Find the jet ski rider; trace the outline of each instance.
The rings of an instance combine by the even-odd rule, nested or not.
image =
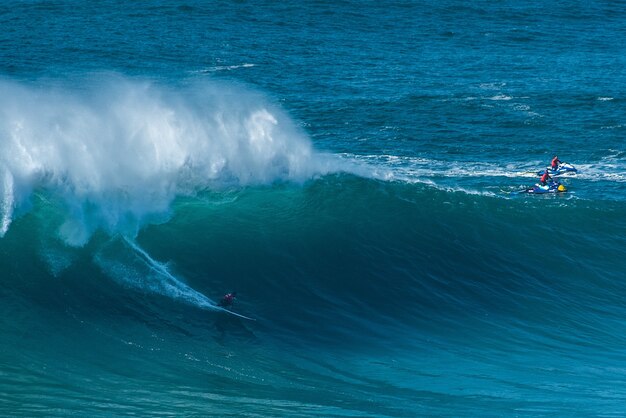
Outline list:
[[[548,185],[547,184],[547,180],[550,179],[551,181],[552,177],[549,174],[548,169],[546,169],[540,179],[540,183],[544,186]]]
[[[552,170],[556,171],[558,168],[559,164],[563,163],[557,158],[559,157],[555,155],[552,160],[551,162],[551,166]]]

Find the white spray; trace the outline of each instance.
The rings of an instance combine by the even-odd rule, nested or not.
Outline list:
[[[26,204],[33,190],[45,190],[63,201],[66,219],[57,233],[68,245],[83,246],[97,228],[132,237],[144,223],[166,220],[172,202],[177,196],[193,194],[199,190],[227,185],[268,184],[275,181],[302,181],[327,169],[327,160],[313,151],[309,140],[282,111],[271,105],[260,95],[235,86],[203,83],[173,90],[146,82],[109,76],[103,81],[72,89],[54,89],[28,86],[10,81],[0,81],[0,236],[5,234],[17,209]]]

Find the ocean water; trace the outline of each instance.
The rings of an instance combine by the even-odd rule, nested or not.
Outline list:
[[[578,416],[626,416],[626,21],[623,1],[302,1],[124,1],[23,0],[0,5],[0,416],[247,416],[251,417]],[[563,179],[567,193],[544,195],[517,194],[538,181],[534,173],[547,165],[554,154],[578,167],[580,173]],[[221,295],[236,289],[239,295],[232,311],[255,320],[239,318],[215,306]]]

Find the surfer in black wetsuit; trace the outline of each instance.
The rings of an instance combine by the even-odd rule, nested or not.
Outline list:
[[[232,292],[223,296],[221,300],[219,301],[218,306],[222,307],[227,308],[232,306],[236,298],[236,292]]]

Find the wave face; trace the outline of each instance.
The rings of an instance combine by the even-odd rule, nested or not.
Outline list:
[[[182,401],[186,412],[220,414],[234,411],[279,414],[288,404],[301,414],[312,409],[339,414],[410,415],[418,403],[429,413],[442,413],[454,405],[463,405],[475,413],[495,405],[507,410],[513,405],[542,405],[548,394],[567,400],[568,408],[617,407],[620,402],[597,400],[586,388],[615,388],[611,382],[599,383],[594,372],[619,379],[623,334],[617,332],[624,314],[622,274],[625,268],[623,235],[626,207],[619,201],[597,208],[584,201],[571,200],[546,209],[545,200],[509,199],[440,190],[429,185],[362,178],[351,174],[329,174],[298,184],[284,183],[203,191],[173,200],[168,221],[144,227],[134,239],[99,229],[83,247],[69,246],[47,222],[59,214],[50,197],[38,192],[30,212],[16,219],[0,244],[2,260],[3,331],[9,349],[3,356],[7,370],[0,384],[25,404],[10,404],[11,409],[26,414],[41,412],[57,399],[64,399],[62,411],[88,411],[95,414],[168,411],[175,414]],[[215,310],[215,301],[231,289],[239,292],[234,311],[255,318],[256,323]],[[575,393],[564,382],[571,374],[578,376]],[[493,387],[508,389],[494,401]],[[363,397],[386,396],[363,405]],[[29,366],[18,373],[11,364]],[[145,392],[157,398],[142,401]]]
[[[624,146],[625,57],[623,11],[612,2],[498,2],[406,1],[224,2],[153,0],[120,6],[120,1],[27,0],[0,8],[0,416],[292,416],[296,417],[533,416],[624,416],[626,402],[625,313],[626,150]],[[562,179],[568,193],[540,196],[517,193],[537,183],[536,173],[555,155],[579,168],[579,174]],[[218,299],[231,290],[239,294],[231,312],[218,307]]]

